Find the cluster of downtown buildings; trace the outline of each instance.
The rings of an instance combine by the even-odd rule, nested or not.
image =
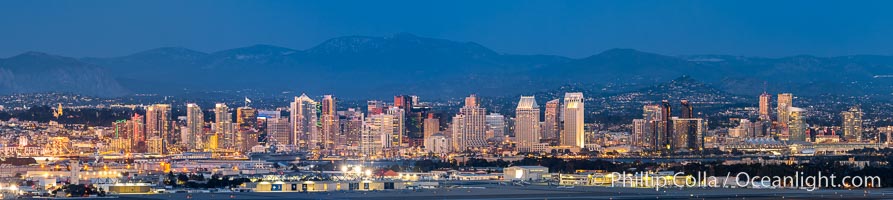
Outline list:
[[[134,114],[128,119],[116,120],[102,135],[106,136],[107,145],[103,147],[103,152],[140,153],[164,155],[188,152],[212,152],[218,156],[238,156],[253,153],[302,152],[321,157],[336,156],[373,159],[415,156],[469,151],[490,152],[506,149],[519,152],[541,152],[557,148],[578,150],[585,147],[584,128],[584,97],[582,93],[566,93],[564,99],[553,99],[546,103],[543,116],[534,96],[522,96],[519,101],[515,118],[509,118],[497,113],[488,113],[474,94],[464,99],[464,104],[444,127],[429,105],[419,102],[417,96],[395,96],[394,102],[368,101],[365,113],[358,109],[337,110],[337,99],[330,94],[317,101],[305,95],[297,96],[286,110],[260,110],[249,106],[247,97],[245,106],[234,108],[218,102],[213,109],[213,119],[206,122],[205,110],[195,103],[188,103],[185,108],[186,116],[171,116],[171,104],[157,104],[145,106],[145,115]],[[509,137],[508,132],[512,130],[514,137]]]
[[[817,148],[827,151],[843,151],[864,148],[881,148],[879,144],[890,143],[893,127],[880,127],[875,137],[868,138],[863,131],[863,112],[858,105],[841,112],[841,127],[811,127],[807,121],[808,114],[806,109],[794,107],[794,96],[790,93],[778,93],[775,109],[770,108],[771,96],[765,92],[759,96],[758,118],[754,119],[741,118],[735,119],[737,126],[722,129],[723,133],[715,132],[708,134],[706,118],[697,116],[691,102],[683,99],[678,102],[679,116],[674,116],[673,103],[665,100],[658,104],[648,104],[643,106],[643,118],[633,120],[629,143],[632,147],[637,148],[649,155],[671,155],[675,153],[699,152],[710,148],[728,151],[739,150],[749,152],[785,152],[792,149],[791,154],[813,154]]]
[[[360,108],[336,109],[338,101],[333,95],[324,95],[319,101],[304,95],[294,97],[288,107],[266,110],[250,107],[246,97],[246,105],[234,108],[224,103],[216,103],[213,108],[204,108],[194,103],[187,103],[182,112],[186,116],[172,116],[172,104],[158,104],[130,107],[144,112],[135,112],[127,119],[117,120],[108,127],[73,127],[72,131],[42,138],[38,135],[10,138],[20,142],[4,145],[4,154],[25,156],[46,154],[67,155],[74,152],[93,152],[129,154],[170,155],[201,152],[215,158],[242,158],[253,153],[300,153],[312,159],[331,158],[352,158],[375,159],[427,157],[446,157],[466,153],[480,153],[484,155],[517,155],[527,153],[559,153],[587,151],[634,153],[648,156],[695,152],[718,148],[725,151],[748,149],[777,150],[795,144],[841,144],[876,144],[889,143],[893,127],[878,127],[878,133],[870,137],[863,133],[863,113],[857,105],[841,113],[842,123],[839,127],[809,126],[806,110],[794,106],[793,95],[789,93],[778,94],[775,109],[770,108],[771,96],[765,93],[759,96],[758,118],[733,118],[733,126],[708,131],[708,119],[696,110],[697,103],[682,99],[677,102],[665,100],[659,103],[642,105],[642,118],[632,120],[627,132],[620,133],[594,130],[598,123],[585,123],[585,99],[583,93],[565,93],[563,98],[548,100],[541,107],[534,96],[520,96],[513,118],[487,111],[477,96],[471,95],[465,98],[457,112],[448,114],[435,110],[431,103],[420,102],[417,96],[397,95],[392,102],[373,100],[367,101],[365,111]],[[91,150],[59,150],[63,146],[73,146],[95,131],[95,135],[85,140],[97,141]],[[38,143],[46,144],[65,143],[69,145],[49,145],[50,152],[33,146]],[[62,105],[52,114],[62,116]],[[874,147],[869,145],[856,145],[845,148]],[[73,131],[78,129],[91,133]]]

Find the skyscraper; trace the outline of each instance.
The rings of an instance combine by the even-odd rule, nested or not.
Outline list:
[[[424,121],[424,132],[423,137],[426,138],[440,131],[440,124],[439,119],[435,118],[433,113],[429,113],[427,117]]]
[[[347,110],[338,112],[339,117],[339,121],[343,138],[339,143],[345,146],[358,146],[360,142],[361,138],[362,128],[363,130],[364,117],[363,113],[354,108],[350,108]],[[349,153],[354,154],[356,153],[348,151]]]
[[[487,145],[486,139],[486,132],[487,128],[486,123],[486,109],[479,107],[475,95],[471,95],[465,99],[465,105],[460,109],[458,114],[454,116],[452,121],[453,141],[454,151],[462,151],[471,148],[479,148]]]
[[[304,94],[299,97],[295,97],[290,107],[290,113],[294,140],[289,144],[293,144],[304,150],[316,148],[319,141],[318,130],[317,106],[317,102],[311,99]]]
[[[325,95],[321,102],[322,111],[321,109],[321,119],[322,141],[322,145],[324,149],[332,149],[336,145],[335,142],[336,137],[341,134],[337,132],[340,131],[336,110],[336,99],[331,95]]]
[[[583,94],[578,92],[579,93],[566,93],[563,104],[564,105],[562,113],[564,121],[564,129],[561,138],[561,146],[573,146],[583,148],[585,143],[584,138],[584,98]]]
[[[171,121],[170,123],[171,115],[171,106],[168,104],[154,104],[146,108],[146,126],[145,131],[147,138],[156,137],[162,138],[164,145],[168,145],[170,141],[168,137],[171,133]]]
[[[371,100],[367,101],[367,114],[371,116],[372,115],[379,114],[383,113],[386,108],[384,102],[376,100]]]
[[[134,114],[129,122],[130,126],[128,130],[132,136],[130,137],[132,141],[131,143],[131,147],[130,151],[139,152],[144,152],[147,147],[147,139],[146,134],[144,129],[143,116],[135,113]]]
[[[531,152],[534,145],[535,144],[539,143],[540,135],[540,110],[535,100],[535,96],[522,96],[516,108],[515,131],[516,142],[519,152]]]
[[[251,107],[244,106],[237,108],[237,112],[236,117],[237,117],[236,122],[238,124],[240,131],[244,131],[248,130],[257,129],[257,123],[258,113],[256,109]]]
[[[550,139],[558,139],[560,131],[560,99],[555,99],[547,102],[545,106],[544,121],[542,129],[543,133],[543,138]]]
[[[403,138],[405,137],[406,129],[406,119],[405,115],[406,113],[404,109],[396,106],[391,106],[393,107],[389,107],[386,113],[394,117],[393,121],[394,125],[393,133],[388,135],[391,137],[388,140],[391,144],[386,145],[386,147],[399,147],[403,145]]]
[[[187,106],[187,119],[188,139],[186,142],[186,146],[189,151],[199,151],[203,150],[204,146],[202,139],[204,135],[203,133],[204,121],[203,113],[201,109],[198,105],[190,102]]]
[[[789,133],[789,141],[805,141],[806,137],[806,133],[808,125],[805,123],[804,119],[806,112],[806,110],[800,108],[794,107],[788,107],[787,110],[790,113],[787,115],[789,118],[788,124],[787,122]]]
[[[170,131],[171,105],[167,104],[157,104],[146,107],[146,131],[147,137],[151,137],[156,136],[164,138]]]
[[[843,131],[843,139],[853,142],[862,142],[862,120],[863,112],[859,106],[853,106],[848,110],[841,113],[843,123],[841,127]]]
[[[407,95],[399,95],[394,97],[394,106],[401,108],[402,108],[407,111],[412,109],[413,105],[415,104],[414,99],[418,99]]]
[[[394,122],[395,116],[388,114],[382,113],[368,116],[367,118],[361,134],[360,151],[363,156],[368,157],[383,155],[383,149],[389,147],[392,143],[389,141],[395,131]]]
[[[759,119],[765,121],[770,121],[769,104],[771,96],[768,93],[764,92],[760,95],[759,100]]]
[[[505,136],[506,128],[507,128],[506,124],[506,118],[504,115],[497,113],[491,113],[485,116],[486,120],[487,129],[486,138],[501,137]]]
[[[699,151],[704,149],[704,134],[706,131],[706,127],[703,119],[695,118],[672,118],[673,132],[673,140],[670,144],[672,150],[678,150]]]
[[[252,147],[258,142],[258,113],[256,109],[248,106],[244,106],[236,109],[236,123],[238,128],[236,136],[234,140],[235,142],[235,150],[240,152],[244,152],[248,150]]]
[[[648,148],[648,144],[650,140],[649,134],[647,134],[649,129],[647,127],[650,123],[646,123],[645,119],[633,119],[632,124],[631,141],[631,145],[640,147],[644,148]]]
[[[218,148],[227,149],[235,149],[235,132],[232,126],[232,116],[227,105],[224,103],[217,103],[215,106],[215,135],[218,140]]]
[[[792,100],[793,97],[791,93],[780,93],[782,94],[778,94],[777,103],[777,120],[779,124],[783,127],[787,126],[787,124],[790,120],[789,115],[790,117],[790,113],[789,109],[794,106],[793,105]]]
[[[643,136],[640,141],[643,148],[655,150],[662,148],[666,143],[665,139],[667,134],[664,128],[666,124],[664,120],[664,116],[663,111],[661,105],[655,104],[648,104],[643,107],[643,127],[641,127],[643,132]]]
[[[276,117],[274,118],[267,118],[266,121],[267,140],[267,144],[274,145],[287,145],[290,139],[291,131],[288,120],[287,118]]]
[[[672,108],[668,100],[663,100],[660,105],[661,109],[661,121],[657,122],[656,124],[658,132],[658,137],[656,141],[660,142],[658,146],[662,150],[672,150],[673,134],[672,115]]]

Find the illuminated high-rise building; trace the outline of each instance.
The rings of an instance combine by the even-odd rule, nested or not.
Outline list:
[[[457,115],[453,117],[451,129],[452,131],[452,143],[454,151],[463,151],[467,149],[486,147],[487,141],[486,132],[488,128],[486,124],[486,109],[479,107],[476,96],[473,94],[465,98],[465,105],[462,107]]]
[[[843,138],[848,141],[855,142],[861,142],[862,140],[863,129],[862,126],[862,120],[863,112],[859,106],[853,106],[849,110],[841,112],[842,119],[843,125],[842,123]]]
[[[330,149],[334,148],[335,144],[335,139],[341,134],[337,132],[340,131],[336,109],[336,99],[331,95],[325,95],[321,102],[321,112],[320,116],[322,137],[321,140],[323,149]]]
[[[134,148],[129,151],[134,152],[146,152],[145,150],[147,145],[146,142],[148,138],[146,135],[144,128],[145,126],[143,122],[143,116],[138,114],[134,113],[129,122],[129,128],[127,129],[131,135],[129,138],[131,139],[131,147]]]
[[[203,139],[204,135],[203,131],[204,125],[204,118],[203,113],[201,109],[198,105],[193,103],[189,103],[186,110],[187,116],[187,125],[186,125],[188,132],[186,146],[189,151],[202,151],[204,147]]]
[[[661,105],[657,104],[648,104],[643,106],[643,118],[647,121],[660,121],[664,120],[664,116],[663,111]]]
[[[154,104],[146,108],[146,117],[145,126],[146,124],[145,132],[147,138],[155,136],[162,138],[164,146],[170,145],[171,140],[168,138],[171,133],[171,106],[168,104]]]
[[[345,111],[338,111],[339,120],[342,136],[339,140],[339,143],[344,146],[351,146],[355,147],[359,145],[363,128],[364,116],[358,109],[350,108]],[[356,153],[348,151],[348,153],[354,154]]]
[[[701,151],[704,147],[704,134],[706,131],[706,125],[702,119],[698,118],[676,118],[674,117],[671,124],[673,125],[672,141],[669,143],[672,150]]]
[[[561,146],[573,146],[583,148],[585,143],[584,122],[584,98],[583,94],[578,92],[579,93],[566,93],[564,98],[562,115],[564,120],[564,129],[561,135]]]
[[[423,137],[426,138],[440,131],[440,124],[439,119],[435,118],[433,113],[429,113],[426,119],[424,119],[424,132]]]
[[[654,150],[662,148],[665,143],[666,134],[663,128],[666,124],[664,118],[663,110],[660,104],[648,104],[643,106],[643,118],[640,131],[642,132],[642,137],[638,141],[641,147]]]
[[[664,151],[668,151],[672,150],[673,137],[672,112],[672,108],[668,100],[662,100],[660,107],[661,111],[660,112],[661,115],[660,120],[655,123],[655,127],[656,133],[657,138],[654,140],[658,142],[656,146],[658,150]]]
[[[388,108],[386,113],[394,117],[393,121],[394,125],[393,133],[388,135],[391,135],[387,142],[391,143],[385,146],[387,147],[399,147],[403,145],[403,139],[405,136],[406,131],[405,110],[402,108],[395,106]]]
[[[290,107],[290,117],[292,128],[293,140],[290,144],[296,145],[300,149],[305,150],[317,148],[316,144],[319,144],[318,127],[317,104],[318,103],[303,94],[299,97],[295,97]]]
[[[412,108],[415,102],[412,101],[415,99],[410,96],[404,95],[399,95],[394,97],[394,106],[408,110]]]
[[[806,133],[808,126],[804,120],[806,112],[806,110],[800,108],[794,107],[787,108],[789,120],[787,124],[789,132],[789,141],[806,141]]]
[[[129,131],[131,127],[128,126],[128,121],[126,120],[118,120],[114,122],[113,123],[112,125],[114,129],[114,132],[112,136],[113,139],[124,138],[131,138],[128,134],[131,132]]]
[[[360,149],[362,156],[369,157],[378,156],[382,155],[383,149],[390,147],[391,143],[389,141],[395,131],[394,121],[396,117],[385,113],[367,116],[361,135],[360,144]]]
[[[367,102],[367,114],[371,116],[372,115],[379,114],[383,113],[385,109],[387,109],[384,102],[376,100],[370,100],[368,101]]]
[[[759,100],[759,119],[763,121],[770,121],[769,104],[771,96],[768,93],[764,92],[760,95]]]
[[[217,103],[215,106],[215,132],[214,137],[219,141],[208,141],[211,142],[216,142],[218,148],[227,149],[231,150],[235,149],[235,132],[232,126],[232,116],[229,111],[229,107],[224,103]]]
[[[778,94],[777,103],[777,120],[779,124],[783,127],[787,126],[787,124],[790,120],[789,115],[791,114],[790,113],[789,109],[794,106],[792,101],[793,97],[791,93],[780,93],[782,94]]]
[[[559,134],[561,130],[560,121],[560,99],[555,99],[549,101],[545,103],[544,120],[542,130],[543,134],[542,137],[546,139],[559,139]]]
[[[256,109],[251,107],[244,106],[237,108],[236,121],[238,125],[240,131],[245,131],[255,129],[257,129],[257,123],[258,113]]]
[[[534,96],[522,96],[516,108],[515,127],[515,137],[517,141],[516,144],[520,152],[532,152],[534,144],[538,144],[540,137],[540,110]]]
[[[235,139],[235,150],[241,152],[246,152],[251,148],[258,143],[258,134],[259,130],[258,123],[258,113],[256,109],[248,106],[244,106],[236,109],[236,123],[238,128],[237,133]]]
[[[491,113],[485,116],[486,120],[487,129],[486,138],[501,137],[505,136],[505,133],[507,128],[507,121],[505,116],[501,114],[497,113]]]
[[[646,127],[650,124],[643,119],[633,119],[632,124],[631,140],[631,144],[634,146],[645,148],[647,147],[648,141],[650,141],[648,131],[651,130]]]
[[[289,140],[291,139],[291,133],[290,124],[287,118],[266,118],[266,130],[268,141],[267,139],[267,144],[274,145],[287,145]]]

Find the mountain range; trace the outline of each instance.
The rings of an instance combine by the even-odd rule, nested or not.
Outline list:
[[[794,92],[800,95],[818,95],[832,93],[851,95],[890,93],[893,80],[882,77],[893,72],[893,56],[861,55],[831,57],[797,56],[773,58],[713,55],[670,56],[627,49],[612,49],[584,58],[572,58],[550,55],[519,55],[499,53],[476,43],[429,38],[402,33],[383,37],[349,36],[330,39],[310,49],[300,50],[268,45],[257,45],[208,53],[177,47],[157,48],[124,56],[73,58],[36,52],[30,52],[0,60],[0,94],[44,92],[67,92],[100,96],[119,96],[134,93],[176,94],[185,90],[204,91],[252,89],[275,91],[292,91],[318,94],[327,93],[358,98],[391,96],[397,94],[416,94],[432,98],[464,96],[470,93],[493,95],[510,95],[548,90],[568,85],[588,85],[592,87],[618,87],[622,90],[636,90],[684,76],[688,76],[732,94],[755,95],[767,90],[771,92]]]

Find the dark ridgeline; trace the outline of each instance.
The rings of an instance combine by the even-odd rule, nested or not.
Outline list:
[[[668,81],[686,75],[736,95],[759,95],[765,87],[775,90],[796,91],[803,96],[824,94],[833,91],[846,95],[886,93],[893,79],[873,78],[877,75],[893,74],[893,56],[875,56],[867,55],[831,57],[798,56],[771,58],[713,55],[683,56],[667,56],[628,49],[611,49],[592,56],[578,59],[547,55],[515,55],[499,53],[472,42],[462,42],[420,37],[409,34],[398,34],[384,37],[352,36],[333,38],[307,50],[298,50],[267,45],[259,45],[207,53],[173,47],[160,48],[119,57],[77,59],[32,52],[0,60],[0,94],[59,91],[102,96],[118,96],[133,93],[177,94],[185,90],[193,91],[237,89],[252,89],[272,91],[294,90],[312,93],[337,93],[341,96],[359,98],[370,97],[385,98],[395,94],[415,94],[431,98],[458,97],[473,92],[490,96],[509,95],[556,88],[568,84],[590,87],[617,85],[645,86]]]

